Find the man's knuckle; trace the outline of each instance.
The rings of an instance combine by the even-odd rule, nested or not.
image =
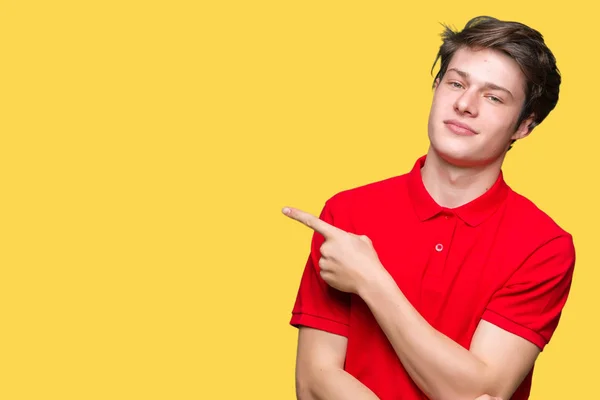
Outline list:
[[[328,245],[327,247],[324,243],[322,246],[321,244],[320,251],[321,255],[325,257],[326,255],[327,257],[328,251]]]

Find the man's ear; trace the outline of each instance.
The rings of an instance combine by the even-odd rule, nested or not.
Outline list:
[[[533,113],[530,116],[521,122],[516,131],[510,139],[517,140],[521,139],[529,135],[533,129],[534,128],[529,126],[534,122],[535,117]]]
[[[433,88],[434,90],[437,89],[438,86],[440,82],[440,78],[436,78],[434,82]]]

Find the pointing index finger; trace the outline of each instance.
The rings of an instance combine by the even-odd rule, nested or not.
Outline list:
[[[330,238],[335,235],[343,231],[336,227],[307,212],[298,209],[286,207],[282,210],[284,214],[292,219],[296,220],[308,227],[322,234],[326,238]]]

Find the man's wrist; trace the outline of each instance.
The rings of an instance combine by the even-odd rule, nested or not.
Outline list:
[[[395,282],[391,276],[385,268],[380,264],[375,268],[375,273],[369,275],[362,283],[358,288],[358,294],[365,302],[374,294],[380,293],[385,290],[391,285],[395,285]]]

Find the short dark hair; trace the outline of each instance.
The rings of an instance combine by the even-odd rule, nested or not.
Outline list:
[[[520,67],[526,78],[526,98],[517,123],[517,127],[533,113],[535,119],[529,126],[529,130],[540,124],[555,107],[558,101],[561,76],[556,64],[556,59],[545,43],[542,34],[533,28],[518,22],[504,21],[488,16],[478,16],[468,21],[462,31],[454,31],[446,25],[441,37],[443,41],[432,67],[432,73],[439,59],[441,59],[440,69],[434,79],[434,86],[437,79],[442,79],[455,52],[464,47],[474,49],[487,48],[501,51],[515,60]]]

